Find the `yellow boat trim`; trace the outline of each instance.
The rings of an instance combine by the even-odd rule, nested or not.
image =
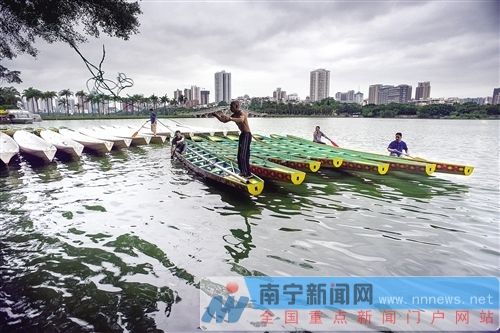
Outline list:
[[[381,175],[385,175],[389,170],[389,165],[388,163],[384,163],[379,165],[378,165],[377,169],[379,174]]]
[[[474,169],[474,167],[470,166],[465,166],[464,169],[464,175],[467,176],[471,175]]]
[[[222,138],[215,136],[208,136],[207,138],[211,141],[215,142],[219,142],[222,141]]]
[[[332,159],[333,163],[333,166],[337,168],[338,168],[343,164],[343,160],[342,158],[338,158],[336,157]]]
[[[249,184],[247,184],[247,188],[249,193],[254,196],[257,196],[261,194],[263,190],[264,186],[264,182],[262,181],[251,180]]]
[[[320,169],[321,163],[322,162],[316,161],[310,161],[309,163],[309,167],[310,171],[315,172],[316,172]]]
[[[434,163],[430,164],[426,164],[425,169],[426,174],[429,175],[430,175],[435,172],[436,166],[436,164],[432,164]]]
[[[239,137],[234,135],[226,135],[226,139],[227,138],[230,140],[234,141],[238,141],[239,139]]]
[[[194,135],[190,135],[190,138],[192,141],[199,142],[203,141],[203,138],[199,136]]]
[[[291,180],[294,185],[299,185],[304,181],[305,177],[305,173],[300,171],[299,171],[291,174]]]

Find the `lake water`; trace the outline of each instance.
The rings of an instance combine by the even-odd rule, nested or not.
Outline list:
[[[44,332],[135,332],[196,331],[199,325],[198,282],[202,277],[240,275],[362,276],[397,275],[499,275],[499,121],[367,119],[321,119],[317,118],[269,119],[250,119],[254,133],[287,133],[310,138],[316,124],[342,146],[383,153],[396,131],[401,131],[411,154],[452,162],[460,162],[476,166],[471,177],[440,174],[431,177],[392,175],[345,174],[326,170],[314,175],[309,174],[301,186],[266,183],[263,194],[257,198],[238,195],[203,181],[169,158],[168,146],[146,146],[112,153],[107,157],[84,156],[81,161],[69,163],[56,162],[44,167],[34,167],[22,159],[0,174],[0,332],[30,332],[37,328]],[[141,120],[45,122],[40,125],[77,127],[111,123],[141,125]],[[232,129],[231,125],[218,123],[213,119],[176,119],[187,124]]]

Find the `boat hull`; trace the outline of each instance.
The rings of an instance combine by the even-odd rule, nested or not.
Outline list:
[[[19,147],[17,143],[9,136],[8,135],[1,132],[0,133],[0,161],[5,164],[7,165],[12,159],[15,155],[19,153]]]
[[[97,139],[84,135],[80,133],[69,130],[62,129],[58,132],[67,137],[79,143],[84,146],[84,151],[93,154],[102,155],[110,152],[114,144],[113,142],[106,141]]]
[[[14,132],[14,139],[19,146],[20,151],[23,156],[29,159],[33,159],[39,162],[46,163],[50,163],[54,159],[57,149],[56,147],[47,142],[41,138],[31,133],[22,130]]]
[[[80,159],[81,155],[85,146],[75,141],[65,137],[59,133],[48,130],[42,130],[39,134],[41,138],[55,146],[57,149],[56,155],[62,157],[66,159]]]
[[[258,196],[263,191],[264,183],[260,178],[253,176],[244,183],[240,178],[233,175],[222,172],[218,173],[208,167],[212,164],[207,164],[204,160],[200,159],[194,154],[190,153],[190,148],[188,148],[186,152],[182,154],[176,151],[175,155],[188,169],[205,178],[226,186],[231,187],[254,196]],[[197,153],[201,153],[220,164],[226,164],[227,162],[221,157],[202,149],[195,148]]]

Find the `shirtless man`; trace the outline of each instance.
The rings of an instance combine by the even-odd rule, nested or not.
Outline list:
[[[238,166],[240,170],[240,175],[244,177],[251,177],[249,159],[250,161],[250,147],[252,136],[248,122],[248,114],[240,110],[240,105],[238,101],[232,101],[230,105],[230,109],[233,115],[228,116],[220,112],[213,113],[214,116],[220,121],[224,123],[231,121],[235,122],[241,132],[239,138],[237,161],[238,161]]]

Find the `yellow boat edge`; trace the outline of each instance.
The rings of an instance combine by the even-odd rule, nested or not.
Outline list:
[[[474,169],[474,167],[472,166],[465,166],[464,169],[464,174],[465,176],[469,176],[473,173]]]
[[[254,196],[257,196],[261,194],[264,188],[264,181],[260,180],[251,179],[249,183],[247,185],[247,189],[250,194]]]
[[[380,175],[385,175],[389,171],[390,165],[387,163],[382,163],[377,166],[377,170]]]
[[[336,157],[332,159],[333,166],[337,168],[341,167],[343,163],[343,159],[341,158]]]
[[[430,176],[431,175],[435,172],[436,168],[436,164],[432,163],[426,163],[425,168],[425,170],[426,174]]]
[[[298,171],[291,174],[291,180],[294,185],[298,185],[302,184],[305,179],[305,172],[299,171]]]
[[[322,162],[316,161],[309,161],[309,170],[312,172],[316,172],[320,169],[321,163]]]

